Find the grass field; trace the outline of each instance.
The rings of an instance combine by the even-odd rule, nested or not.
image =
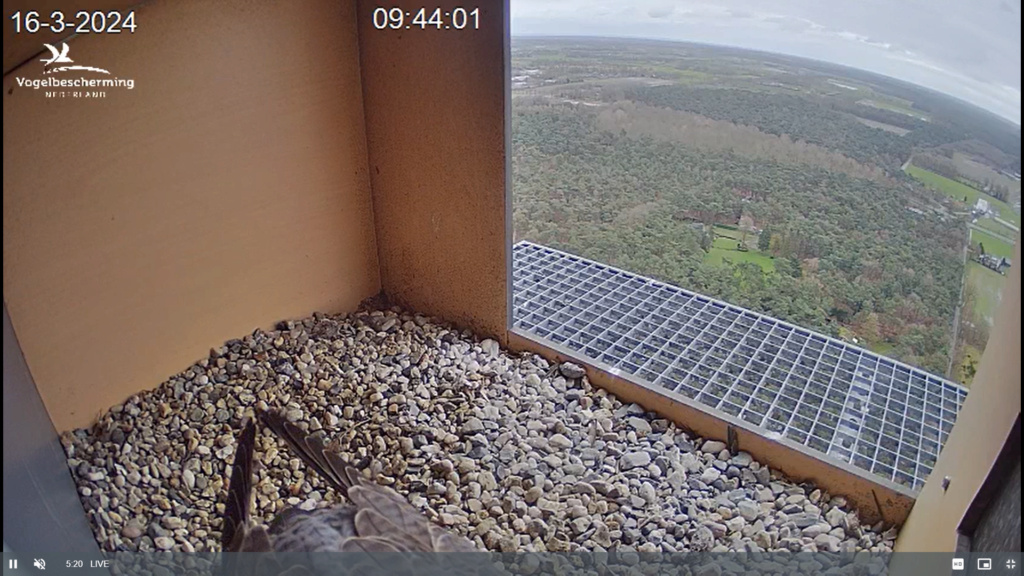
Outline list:
[[[1007,186],[1012,194],[1013,198],[1019,197],[1020,193],[1020,182],[1010,178],[990,167],[973,159],[962,153],[954,153],[953,161],[958,171],[968,177],[976,181],[981,182],[987,180],[999,185]]]
[[[868,343],[867,347],[872,351],[878,354],[883,355],[889,355],[895,347],[891,343],[883,341]]]
[[[1005,277],[971,260],[968,264],[967,278],[973,289],[975,296],[975,303],[971,312],[975,325],[983,321],[990,327],[996,315],[996,311],[1000,302],[1002,288],[1005,281]]]
[[[683,84],[692,84],[705,83],[713,80],[713,76],[703,71],[687,69],[682,69],[672,66],[656,64],[652,64],[644,67],[648,70],[659,75],[671,78]]]
[[[965,184],[947,178],[916,166],[912,165],[907,167],[906,172],[926,185],[960,202],[966,197],[968,205],[974,205],[979,196],[987,200],[1003,219],[1008,221],[1019,227],[1020,223],[1020,217],[1009,205]]]
[[[975,225],[1003,236],[1014,238],[1017,236],[1017,232],[1003,225],[991,218],[979,218]]]
[[[1014,246],[994,236],[988,234],[981,230],[972,229],[971,234],[971,243],[973,248],[977,249],[979,243],[984,244],[985,253],[999,257],[1012,258],[1014,251]]]
[[[887,96],[885,100],[877,97],[875,98],[860,100],[856,103],[863,105],[891,111],[921,119],[927,119],[928,115],[913,108],[911,103],[905,100]]]
[[[742,233],[738,231],[715,227],[715,238],[711,249],[705,257],[704,261],[716,265],[721,265],[724,259],[728,259],[735,263],[744,262],[749,262],[757,264],[766,272],[774,271],[775,267],[772,258],[756,250],[740,251],[736,248]],[[749,235],[748,244],[757,236]]]

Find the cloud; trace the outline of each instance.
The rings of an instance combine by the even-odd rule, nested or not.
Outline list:
[[[666,18],[672,14],[674,10],[674,6],[662,6],[660,7],[653,7],[648,10],[648,16],[652,18]]]

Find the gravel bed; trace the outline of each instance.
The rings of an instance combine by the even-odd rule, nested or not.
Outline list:
[[[92,428],[65,433],[61,439],[83,504],[99,544],[105,550],[217,551],[227,468],[233,457],[234,437],[243,416],[255,408],[284,408],[288,418],[311,430],[324,429],[347,459],[396,489],[430,517],[495,551],[605,551],[623,547],[640,552],[789,550],[794,551],[890,551],[897,531],[862,525],[845,500],[805,484],[795,484],[743,453],[730,454],[723,442],[697,438],[664,419],[591,386],[580,367],[570,364],[554,366],[535,354],[510,355],[491,340],[481,341],[426,318],[392,309],[330,317],[319,314],[228,342],[183,372],[107,411]],[[268,520],[287,505],[310,509],[336,503],[338,497],[267,432],[257,442],[256,517]]]

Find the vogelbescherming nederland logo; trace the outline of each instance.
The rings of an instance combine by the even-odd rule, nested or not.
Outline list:
[[[45,90],[45,96],[49,98],[105,98],[108,93],[106,89],[113,88],[134,89],[134,79],[127,79],[116,77],[108,70],[102,68],[77,64],[69,56],[70,46],[63,42],[60,50],[50,44],[43,44],[51,56],[39,60],[43,63],[43,78],[34,78],[16,77],[19,86],[36,90]],[[81,73],[101,74],[109,77],[87,77]],[[79,75],[70,77],[65,73],[79,73]]]

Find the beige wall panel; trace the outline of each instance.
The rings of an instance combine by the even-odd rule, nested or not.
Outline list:
[[[999,313],[981,360],[979,368],[952,432],[896,543],[895,551],[932,552],[953,552],[956,544],[956,529],[989,472],[1010,432],[1021,405],[1021,371],[1020,251],[1018,243],[1003,290]],[[950,476],[949,489],[942,490],[942,478]]]
[[[211,2],[154,2],[138,8],[138,31],[133,35],[77,37],[69,43],[75,63],[107,68],[116,76],[135,79],[135,90],[109,89],[107,99],[46,98],[42,92],[16,86],[15,77],[41,78],[42,64],[33,60],[4,77],[4,254],[4,296],[33,375],[58,431],[89,424],[98,412],[184,368],[223,341],[282,319],[322,311],[347,311],[380,288],[366,154],[354,5],[325,1],[297,3]]]
[[[502,2],[480,3],[480,30],[377,30],[373,25],[373,10],[380,4],[360,1],[360,41],[369,154],[383,290],[396,302],[421,312],[429,313],[504,341],[508,314],[506,221],[504,19]],[[394,2],[413,14],[423,3]],[[442,10],[449,11],[458,3],[441,1]]]

